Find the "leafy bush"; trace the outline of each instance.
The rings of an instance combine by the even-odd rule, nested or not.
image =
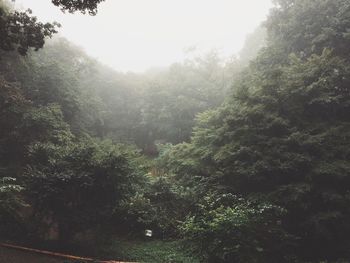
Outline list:
[[[17,182],[15,178],[7,177],[2,177],[0,180],[0,231],[2,238],[7,237],[11,237],[17,234],[21,231],[19,230],[22,226],[21,218],[17,210],[26,204],[20,199],[19,194],[23,189]]]
[[[91,229],[102,228],[107,225],[114,227],[111,221],[114,209],[119,206],[122,200],[129,198],[142,180],[143,173],[137,164],[138,152],[124,145],[117,145],[108,140],[100,141],[88,137],[72,144],[61,145],[47,144],[37,144],[32,151],[31,158],[36,161],[26,169],[27,194],[32,202],[35,217],[44,225],[57,228],[60,240],[65,241],[71,241],[75,234]]]
[[[130,232],[141,234],[146,229],[152,229],[155,236],[159,238],[170,237],[174,237],[178,235],[178,231],[179,225],[188,212],[187,201],[181,192],[182,188],[172,182],[170,177],[165,176],[163,177],[151,177],[146,185],[146,189],[137,193],[129,199],[123,201],[118,212],[124,216],[124,223],[129,231]]]
[[[194,243],[198,250],[204,257],[206,261],[213,262],[240,262],[244,263],[281,262],[286,262],[288,253],[285,241],[292,239],[282,229],[280,221],[280,217],[284,212],[283,208],[267,204],[259,204],[242,199],[230,194],[224,194],[222,195],[210,195],[205,198],[203,203],[199,204],[197,213],[193,216],[188,217],[182,228],[183,233],[186,238]]]

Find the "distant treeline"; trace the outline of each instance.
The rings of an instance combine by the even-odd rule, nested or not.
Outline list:
[[[159,70],[151,70],[143,74],[119,73],[92,59],[77,47],[61,37],[47,41],[58,29],[57,24],[40,24],[30,12],[16,13],[0,1],[0,236],[19,241],[53,239],[61,243],[108,240],[111,235],[142,235],[144,229],[153,229],[155,237],[180,239],[206,262],[275,263],[288,262],[350,262],[350,253],[350,0],[277,0],[266,22],[249,37],[241,53],[230,61],[222,61],[215,51]],[[52,1],[65,10],[95,13],[99,1]]]

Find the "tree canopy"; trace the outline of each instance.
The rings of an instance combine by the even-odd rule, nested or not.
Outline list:
[[[66,10],[72,13],[76,11],[80,11],[80,12],[84,13],[88,12],[91,15],[95,15],[97,12],[97,8],[99,3],[103,2],[105,0],[51,0],[54,5],[59,7],[64,11]]]
[[[141,236],[144,229],[152,229],[156,238],[183,240],[203,262],[216,263],[236,262],[243,263],[295,263],[348,262],[350,258],[350,89],[349,34],[350,0],[277,0],[266,22],[251,35],[237,58],[223,62],[215,51],[160,69],[141,74],[116,72],[93,59],[68,41],[58,37],[47,41],[56,31],[58,25],[40,23],[28,11],[23,13],[0,6],[0,219],[2,236],[23,241],[57,239],[62,245],[95,234],[94,241],[100,236]],[[96,14],[99,1],[56,1],[52,3],[66,11]]]

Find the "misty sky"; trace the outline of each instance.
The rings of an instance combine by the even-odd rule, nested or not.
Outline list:
[[[133,71],[140,72],[152,67],[162,67],[183,59],[185,55],[184,50],[195,46],[200,53],[215,48],[224,56],[229,56],[238,52],[243,45],[246,35],[251,32],[266,18],[268,11],[272,6],[271,0],[109,0],[99,5],[99,10],[96,16],[83,15],[78,13],[74,14],[64,14],[48,0],[16,0],[16,6],[30,7],[37,16],[43,21],[59,21],[63,26],[60,30],[61,34],[85,49],[87,53],[119,71]]]

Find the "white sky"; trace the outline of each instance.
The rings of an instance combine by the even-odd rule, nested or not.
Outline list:
[[[100,5],[96,16],[83,15],[79,13],[71,14],[64,14],[48,0],[16,0],[16,7],[22,6],[33,10],[33,14],[39,17],[41,21],[59,21],[63,26],[60,30],[61,34],[85,49],[88,54],[119,71],[131,71],[140,72],[152,67],[160,67],[169,65],[175,62],[183,60],[185,56],[184,49],[195,46],[200,52],[205,52],[215,48],[224,56],[230,56],[236,53],[242,48],[246,35],[250,33],[266,18],[268,11],[272,6],[271,0],[108,0]]]

